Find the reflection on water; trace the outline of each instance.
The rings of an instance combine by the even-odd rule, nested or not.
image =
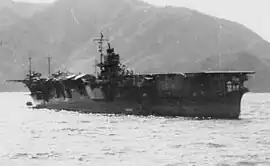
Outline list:
[[[115,165],[119,166],[136,165],[144,166],[155,165],[169,166],[184,165],[190,165],[207,166],[211,165],[226,166],[232,165],[247,166],[255,166],[270,165],[270,109],[270,94],[247,94],[243,100],[243,110],[241,120],[194,120],[182,118],[170,118],[100,115],[82,114],[64,111],[58,112],[43,110],[32,110],[27,108],[25,104],[30,98],[22,93],[1,93],[0,97],[2,104],[0,120],[0,165],[25,165],[29,166],[38,165],[63,165],[67,166],[96,165]]]

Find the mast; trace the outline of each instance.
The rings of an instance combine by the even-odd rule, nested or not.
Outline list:
[[[220,69],[220,53],[218,53],[217,58],[217,69]]]
[[[218,29],[217,40],[217,47],[218,45],[217,49],[218,49],[216,57],[216,67],[218,71],[220,67],[220,55],[219,44],[220,40],[219,35],[219,31]]]
[[[49,54],[48,59],[48,75],[50,78],[51,74],[51,56]]]
[[[216,63],[217,66],[218,71],[220,68],[220,32],[222,29],[223,28],[222,25],[220,25],[217,21],[218,26],[217,43],[218,48],[217,59],[217,65]]]
[[[32,78],[32,58],[29,54],[29,50],[28,52],[29,66],[29,78],[30,82]]]
[[[96,69],[97,64],[97,60],[95,58],[94,63],[94,73],[96,76],[97,72],[97,67]]]
[[[109,40],[108,39],[104,39],[103,33],[101,31],[100,35],[101,33],[101,37],[98,39],[94,39],[94,42],[96,42],[98,46],[98,51],[100,54],[100,63],[97,65],[101,65],[99,66],[101,71],[102,71],[103,63],[103,55],[104,57],[103,50],[104,42],[108,42]]]
[[[29,88],[32,88],[32,58],[29,54],[29,50],[28,52],[29,66],[29,80],[28,84]]]

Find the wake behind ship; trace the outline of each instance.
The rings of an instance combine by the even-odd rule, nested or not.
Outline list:
[[[30,69],[26,79],[22,80],[9,80],[15,82],[20,82],[24,83],[31,93],[31,95],[35,102],[34,108],[45,108],[59,110],[70,110],[91,113],[126,114],[141,115],[174,116],[222,118],[231,119],[238,119],[241,111],[241,99],[244,94],[249,91],[245,84],[248,80],[250,75],[255,73],[252,71],[208,71],[184,73],[159,73],[137,74],[130,70],[120,63],[120,57],[111,46],[107,39],[103,38],[102,32],[101,37],[95,40],[99,46],[100,62],[95,66],[99,67],[99,71],[96,75],[92,74],[76,74],[60,71],[47,78],[35,72]],[[106,49],[103,48],[107,45]]]

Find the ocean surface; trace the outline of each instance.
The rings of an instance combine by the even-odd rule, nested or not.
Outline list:
[[[261,166],[270,165],[270,94],[246,94],[242,101],[242,114],[240,120],[196,120],[181,118],[169,118],[103,115],[81,114],[74,112],[62,111],[58,112],[46,110],[33,110],[26,107],[25,103],[32,99],[25,93],[0,93],[0,98],[1,104],[0,109],[0,166],[82,166],[84,165],[91,166],[176,166],[180,165],[187,166],[235,166]]]

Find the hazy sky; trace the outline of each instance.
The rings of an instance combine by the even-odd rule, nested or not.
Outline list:
[[[239,22],[240,23],[251,29],[260,35],[266,40],[270,41],[270,9],[269,11],[270,1],[268,0],[144,0],[152,4],[159,5],[169,5],[180,6],[198,10],[199,11],[204,13],[233,21]],[[43,2],[50,2],[54,0],[22,0],[20,1]]]

